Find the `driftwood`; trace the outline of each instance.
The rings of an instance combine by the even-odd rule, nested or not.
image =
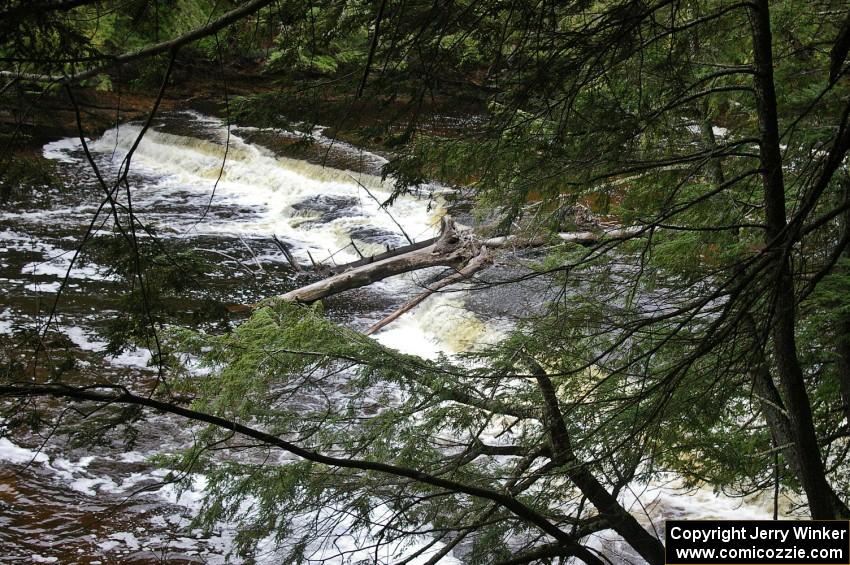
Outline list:
[[[385,252],[368,256],[364,256],[357,260],[352,262],[332,267],[331,270],[334,274],[345,272],[354,268],[378,262],[390,258],[428,247],[435,243],[438,238],[433,238],[425,240],[409,245],[397,248],[391,249]]]
[[[619,228],[606,230],[598,232],[588,231],[565,232],[556,234],[559,239],[565,242],[576,243],[582,245],[593,245],[605,240],[625,239],[639,234],[644,229],[641,225],[627,228]],[[525,238],[515,235],[510,235],[490,238],[482,241],[482,245],[492,248],[497,248],[509,246],[526,247],[534,247],[548,244],[552,239],[543,237]]]
[[[299,263],[297,262],[286,244],[281,241],[276,235],[273,235],[273,240],[276,245],[283,254],[287,261],[295,272],[302,272],[303,270]]]
[[[482,246],[479,254],[473,258],[461,269],[455,273],[445,277],[427,286],[425,291],[421,293],[369,328],[364,335],[371,335],[412,309],[422,302],[431,295],[445,287],[470,277],[475,273],[487,266],[492,260],[491,255],[486,246]]]
[[[377,256],[364,258],[335,268],[335,273],[326,278],[282,295],[277,299],[291,302],[310,303],[341,292],[365,286],[389,277],[425,268],[440,266],[454,268],[456,272],[427,286],[424,291],[366,330],[367,335],[373,334],[415,307],[437,291],[468,278],[488,265],[492,259],[490,250],[503,247],[531,247],[544,245],[552,241],[548,238],[524,238],[515,235],[499,237],[482,240],[470,230],[458,230],[453,219],[447,215],[442,218],[440,235],[434,239],[413,244]],[[643,228],[637,227],[610,229],[598,232],[585,231],[561,233],[557,236],[563,241],[592,246],[605,240],[625,239],[639,234]]]
[[[469,231],[458,231],[452,218],[448,215],[443,217],[440,235],[433,243],[425,247],[354,267],[345,271],[282,295],[279,299],[292,302],[310,303],[344,291],[365,286],[389,277],[420,269],[437,266],[461,268],[480,252],[480,243]]]

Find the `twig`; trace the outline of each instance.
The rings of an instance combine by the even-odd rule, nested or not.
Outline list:
[[[397,319],[402,315],[415,307],[434,293],[445,287],[470,277],[475,273],[487,266],[491,259],[490,254],[486,247],[482,247],[480,253],[468,262],[467,265],[455,273],[443,278],[428,286],[425,291],[410,300],[393,312],[366,330],[365,335],[371,335]]]
[[[264,269],[251,248],[244,240],[240,234],[239,239],[240,241],[246,248],[249,252],[254,260],[254,261],[258,268],[258,272],[265,272]]]
[[[291,267],[297,272],[302,272],[302,269],[300,265],[294,258],[291,252],[287,246],[273,234],[273,240],[277,246],[284,255]]]
[[[414,244],[414,242],[405,231],[398,221],[394,218],[387,208],[365,185],[352,175],[347,175],[362,188],[379,206],[390,218],[401,231],[404,236],[410,244]]]
[[[351,245],[361,260],[364,259],[364,256],[360,251],[356,245],[352,237],[350,240]]]
[[[223,252],[214,249],[206,248],[195,247],[194,250],[197,251],[213,253],[222,256],[235,262],[244,270],[253,276],[256,276],[257,272],[252,270],[239,259],[233,256]]]

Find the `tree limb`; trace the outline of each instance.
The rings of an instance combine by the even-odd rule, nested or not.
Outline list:
[[[208,423],[260,441],[268,445],[276,447],[306,460],[334,467],[370,471],[408,478],[421,483],[493,501],[544,532],[556,540],[566,548],[570,548],[577,557],[592,565],[603,565],[603,562],[579,544],[576,539],[553,524],[545,517],[512,496],[486,488],[462,483],[413,469],[367,460],[329,456],[301,447],[281,438],[222,417],[194,410],[170,403],[134,394],[127,389],[119,386],[75,387],[63,384],[22,384],[0,385],[0,396],[21,398],[48,397],[64,398],[77,401],[89,401],[105,403],[139,405],[179,416],[189,420]]]
[[[253,13],[274,2],[276,0],[252,0],[228,12],[216,20],[173,39],[161,42],[116,56],[106,63],[72,75],[45,75],[0,71],[0,76],[14,78],[19,78],[35,82],[45,82],[63,84],[68,84],[89,78],[106,71],[110,68],[137,60],[176,50],[183,46],[215,33],[221,29]]]

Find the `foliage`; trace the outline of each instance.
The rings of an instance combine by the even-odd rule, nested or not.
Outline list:
[[[579,542],[591,533],[611,527],[647,562],[663,562],[663,548],[621,504],[627,489],[674,473],[690,486],[708,483],[738,495],[767,492],[775,479],[804,496],[814,517],[848,517],[847,420],[850,416],[850,307],[847,302],[848,194],[846,155],[850,148],[845,3],[822,0],[810,11],[789,0],[731,3],[715,0],[661,1],[586,1],[574,3],[384,1],[363,4],[327,0],[310,5],[283,2],[256,20],[268,33],[264,70],[294,83],[289,95],[263,93],[236,101],[236,117],[267,126],[287,125],[293,99],[357,110],[367,97],[397,109],[388,131],[399,152],[385,169],[400,195],[435,177],[471,190],[479,217],[493,218],[500,234],[521,230],[551,242],[577,205],[589,206],[600,219],[630,228],[618,237],[596,229],[599,242],[589,246],[553,246],[531,275],[546,283],[538,307],[499,343],[461,358],[426,361],[395,352],[325,319],[320,309],[270,302],[223,336],[175,329],[168,338],[177,360],[201,362],[205,371],[178,371],[175,384],[192,399],[193,414],[218,417],[189,452],[166,462],[187,472],[204,472],[210,480],[200,525],[231,519],[243,522],[240,550],[248,555],[266,535],[289,547],[288,560],[306,560],[322,550],[322,538],[338,530],[378,534],[380,546],[412,540],[426,531],[452,545],[466,540],[470,563],[523,562],[570,556],[597,563]],[[135,21],[130,11],[102,18],[105,27],[91,42],[62,17],[19,24],[15,32],[33,35],[25,53],[56,54],[60,35],[72,39],[74,53],[101,53]],[[186,284],[158,250],[128,256],[115,251],[112,258],[128,281],[146,274],[154,290]],[[485,112],[479,122],[447,132],[427,125],[426,99],[474,99]],[[144,338],[152,316],[149,303],[125,328],[133,338]],[[185,8],[163,27],[176,34],[201,13]],[[241,425],[268,435],[248,448],[234,432]],[[161,298],[138,287],[126,307]],[[276,465],[280,449],[302,456]],[[133,31],[143,45],[157,27]]]
[[[106,353],[117,354],[129,347],[140,346],[157,350],[157,330],[166,324],[188,318],[195,324],[221,321],[226,315],[223,305],[211,298],[202,300],[200,306],[187,313],[185,304],[191,298],[198,281],[209,269],[208,263],[194,252],[184,243],[155,238],[138,239],[131,244],[127,239],[130,234],[117,234],[94,237],[83,250],[82,259],[108,266],[109,270],[104,274],[117,276],[130,289],[120,297],[119,314],[110,320],[104,332],[108,340]]]
[[[4,203],[34,192],[41,192],[56,188],[59,184],[53,164],[28,153],[24,152],[8,154],[0,163],[0,202]]]
[[[506,389],[499,380],[482,387],[480,378],[492,371],[442,361],[429,362],[388,349],[357,333],[324,320],[320,310],[278,302],[260,309],[230,334],[217,336],[175,330],[171,335],[173,349],[201,357],[205,370],[181,380],[185,393],[194,395],[193,409],[225,416],[234,421],[249,421],[275,435],[298,439],[299,445],[315,451],[359,458],[426,472],[498,491],[505,472],[520,471],[526,463],[517,457],[504,467],[495,453],[479,459],[463,443],[470,440],[478,444],[500,428],[500,420],[513,417],[491,409],[503,405],[532,416],[514,419],[514,430],[505,436],[517,444],[504,450],[539,450],[545,437],[534,416],[540,400],[534,388],[514,378]],[[246,552],[269,534],[293,544],[290,561],[306,550],[306,556],[321,549],[322,530],[310,525],[317,510],[325,521],[344,520],[348,534],[357,535],[383,524],[382,544],[391,544],[403,530],[468,522],[481,513],[495,519],[473,539],[473,552],[486,562],[495,555],[509,556],[511,544],[535,539],[528,527],[485,501],[408,481],[394,482],[374,473],[336,470],[320,465],[289,461],[278,467],[256,462],[278,457],[264,445],[223,462],[211,451],[238,442],[226,429],[212,426],[203,431],[202,440],[179,460],[168,460],[169,465],[206,474],[211,482],[200,523],[210,527],[219,520],[240,518],[249,534],[239,540]],[[562,478],[555,474],[543,478],[521,498],[538,511],[562,511],[577,504],[579,496],[561,486]],[[491,352],[496,363],[504,363],[505,348]],[[514,339],[527,339],[521,332]],[[405,508],[404,513],[387,510]]]

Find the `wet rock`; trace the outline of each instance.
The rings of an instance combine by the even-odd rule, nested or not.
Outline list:
[[[355,197],[336,196],[319,194],[308,198],[291,206],[294,212],[294,216],[302,216],[309,219],[305,220],[301,225],[312,224],[321,224],[342,218],[348,217],[352,215],[352,210],[359,208],[359,200]]]
[[[400,235],[379,228],[367,226],[357,227],[351,230],[350,235],[354,240],[363,242],[369,244],[377,244],[386,245],[393,248],[407,245],[407,241]]]

